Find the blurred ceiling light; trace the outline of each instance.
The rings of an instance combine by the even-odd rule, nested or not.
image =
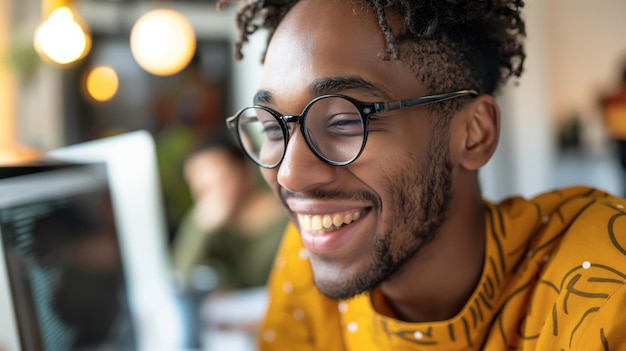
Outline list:
[[[86,81],[86,89],[88,94],[95,100],[99,102],[104,102],[113,98],[117,92],[119,84],[118,77],[114,69],[107,66],[99,66],[94,68],[88,73]]]
[[[130,36],[130,43],[132,54],[139,65],[147,71],[155,75],[166,76],[178,73],[188,65],[194,55],[196,47],[196,38],[192,25],[184,16],[174,10],[161,8],[152,10],[139,18],[132,28]]]
[[[85,26],[78,22],[75,15],[69,7],[63,6],[53,10],[45,21],[37,28],[35,33],[34,44],[37,51],[42,58],[48,60],[61,64],[69,64],[85,56],[89,50],[91,45],[91,40]]]

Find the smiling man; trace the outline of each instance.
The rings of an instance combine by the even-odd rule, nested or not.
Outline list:
[[[237,16],[241,34],[238,49],[257,28],[269,28],[270,34],[261,83],[253,104],[227,120],[248,156],[261,167],[265,178],[283,202],[292,219],[276,261],[270,284],[270,305],[260,337],[261,350],[616,350],[624,346],[626,322],[619,311],[626,305],[626,201],[594,189],[579,187],[550,192],[529,200],[515,197],[496,205],[482,199],[477,172],[493,155],[499,138],[500,112],[493,96],[508,77],[521,75],[524,61],[522,1],[489,0],[453,1],[306,0],[296,1],[247,1]]]

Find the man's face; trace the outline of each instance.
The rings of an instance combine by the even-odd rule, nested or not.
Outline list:
[[[185,176],[196,206],[197,215],[196,220],[198,224],[206,228],[213,228],[223,224],[233,216],[239,207],[249,188],[249,181],[244,164],[241,160],[237,160],[225,150],[219,148],[215,148],[197,153],[190,157],[185,166]]]
[[[317,158],[309,148],[298,128],[293,129],[284,159],[278,168],[262,170],[264,177],[282,199],[294,222],[298,225],[303,243],[308,250],[316,284],[323,293],[334,298],[347,298],[380,285],[416,254],[424,243],[431,239],[444,220],[451,191],[451,167],[449,162],[447,137],[435,128],[426,107],[416,107],[373,116],[370,122],[367,143],[361,157],[346,167],[332,166]],[[267,52],[258,102],[284,114],[299,114],[312,99],[322,94],[339,93],[367,102],[391,101],[428,95],[407,65],[397,60],[383,60],[385,41],[373,12],[351,2],[311,0],[298,3],[287,15],[275,33]]]

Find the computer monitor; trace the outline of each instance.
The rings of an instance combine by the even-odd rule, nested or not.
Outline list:
[[[62,164],[54,165],[47,164],[0,168],[0,248],[3,258],[0,262],[0,299],[0,332],[4,346],[10,350],[120,350],[131,351],[138,350],[129,304],[125,276],[114,218],[105,165],[101,164],[77,165]]]
[[[183,331],[182,318],[173,284],[171,280],[168,256],[165,220],[156,162],[156,154],[154,142],[150,134],[144,131],[138,131],[117,136],[79,144],[52,151],[48,155],[49,160],[86,164],[106,164],[106,177],[110,190],[110,196],[119,244],[123,272],[126,278],[125,286],[138,350],[160,350],[169,351],[182,349]],[[19,334],[18,322],[0,317],[0,344],[10,351],[19,350],[19,340],[8,340]],[[5,317],[4,311],[16,301],[6,301],[3,284],[9,277],[0,275],[0,315]],[[0,267],[0,274],[7,268]]]

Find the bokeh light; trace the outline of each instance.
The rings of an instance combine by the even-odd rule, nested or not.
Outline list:
[[[90,40],[89,36],[80,24],[76,21],[73,13],[69,7],[59,7],[52,12],[46,21],[39,26],[35,32],[34,45],[40,55],[45,59],[49,59],[60,64],[69,64],[83,57],[89,49],[90,45]]]
[[[153,10],[145,14],[137,20],[131,31],[130,40],[131,51],[135,59],[142,68],[155,75],[164,76],[172,75],[179,72],[187,66],[195,53],[196,45],[196,38],[192,25],[184,16],[174,10],[161,8]]]
[[[87,92],[95,101],[102,102],[108,101],[114,97],[118,90],[119,82],[117,74],[113,68],[106,66],[99,66],[94,68],[87,74],[86,87]]]

